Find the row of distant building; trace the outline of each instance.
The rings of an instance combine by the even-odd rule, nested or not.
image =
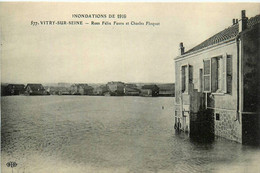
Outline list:
[[[48,85],[44,86],[41,84],[26,84],[28,85],[20,84],[9,84],[3,85],[2,83],[1,90],[1,96],[22,95],[86,95],[109,96],[145,96],[149,97],[164,96],[175,97],[175,86],[173,83],[167,84],[146,84],[124,83],[119,81],[115,82],[113,81],[106,84],[93,84],[79,83],[77,84],[59,83],[56,85]]]

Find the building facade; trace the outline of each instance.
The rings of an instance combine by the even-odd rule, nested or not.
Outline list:
[[[108,82],[107,85],[108,89],[110,93],[110,95],[115,96],[120,96],[124,95],[124,90],[125,84],[122,82],[117,82],[111,81],[113,82]]]
[[[28,95],[46,95],[46,93],[45,89],[42,84],[27,84],[27,86],[25,88],[25,94]]]
[[[141,91],[135,87],[131,87],[127,86],[124,88],[124,95],[129,96],[139,96]]]
[[[3,95],[20,95],[24,94],[25,90],[25,85],[23,84],[9,84],[4,88],[3,93],[4,91]]]
[[[159,88],[159,96],[163,96],[174,97],[175,95],[175,84],[161,84],[156,86],[160,87]]]
[[[73,95],[93,95],[93,90],[95,89],[87,84],[74,84],[72,85],[71,85],[70,89],[70,93]]]
[[[156,85],[144,85],[143,87],[142,85],[141,92],[141,96],[154,97],[158,96],[159,94],[159,87]]]
[[[104,94],[104,93],[108,92],[108,87],[105,85],[101,85],[99,86],[95,88],[94,88],[93,92],[95,96],[96,95],[103,96]]]
[[[259,143],[259,114],[258,104],[259,96],[256,95],[259,82],[258,72],[260,59],[259,56],[259,35],[260,15],[248,19],[243,9],[240,21],[233,18],[233,25],[227,28],[213,36],[186,52],[184,50],[183,43],[180,44],[180,55],[175,58],[175,74],[176,78],[175,87],[175,127],[176,129],[188,132],[192,135],[201,134],[211,134],[242,143]]]

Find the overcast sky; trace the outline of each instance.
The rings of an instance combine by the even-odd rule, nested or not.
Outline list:
[[[186,51],[214,34],[232,25],[232,18],[240,18],[241,10],[245,9],[248,17],[252,17],[258,14],[260,10],[260,4],[210,3],[207,4],[195,3],[105,3],[22,3],[0,3],[1,27],[0,26],[2,48],[1,59],[1,72],[2,82],[28,83],[33,82],[45,83],[70,82],[103,83],[110,81],[137,82],[175,82],[174,67],[174,63],[173,58],[178,55],[178,51],[179,43],[183,41]],[[82,20],[84,23],[94,21],[100,21],[144,22],[148,21],[155,22],[159,22],[160,26],[136,26],[132,25],[126,26],[93,26],[89,25],[77,26],[60,26],[56,25],[52,26],[32,26],[30,21],[45,21],[47,20],[63,21],[78,20]],[[90,19],[84,18],[78,19],[72,18],[72,14],[127,14],[127,19]]]

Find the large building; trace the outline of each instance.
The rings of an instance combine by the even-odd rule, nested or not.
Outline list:
[[[96,87],[95,87],[93,91],[93,92],[94,95],[98,95],[102,96],[106,93],[108,92],[108,87],[105,85],[101,85]]]
[[[248,19],[244,10],[242,12],[241,19],[233,19],[233,24],[229,27],[211,37],[188,51],[184,51],[183,43],[180,44],[180,54],[175,59],[175,74],[176,78],[175,87],[175,128],[181,130],[189,132],[191,135],[202,134],[211,134],[222,137],[242,143],[259,143],[260,139],[259,116],[258,102],[259,98],[259,79],[260,59],[259,55],[260,29],[260,15]]]
[[[124,83],[119,81],[117,82],[111,81],[113,82],[108,82],[107,85],[108,89],[110,93],[110,95],[116,96],[120,96],[124,95],[124,89],[125,85]]]
[[[139,96],[141,91],[138,89],[136,84],[125,84],[124,91],[124,95],[129,96]]]
[[[73,95],[92,95],[93,93],[94,88],[90,86],[87,84],[75,84],[71,85],[70,89],[70,93]]]

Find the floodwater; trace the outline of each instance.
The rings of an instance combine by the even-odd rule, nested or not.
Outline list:
[[[62,173],[123,172],[135,173],[158,172],[171,172],[182,173],[205,172],[251,172],[253,173],[260,172],[260,149],[248,146],[243,146],[237,143],[218,138],[214,142],[208,143],[203,143],[190,140],[187,134],[174,132],[174,98],[115,97],[73,96],[13,96],[11,97],[2,97],[1,140],[1,146],[2,152],[1,157],[2,161],[1,168],[3,173],[12,173],[11,168],[6,166],[7,161],[15,161],[18,165],[13,170],[14,173]]]

